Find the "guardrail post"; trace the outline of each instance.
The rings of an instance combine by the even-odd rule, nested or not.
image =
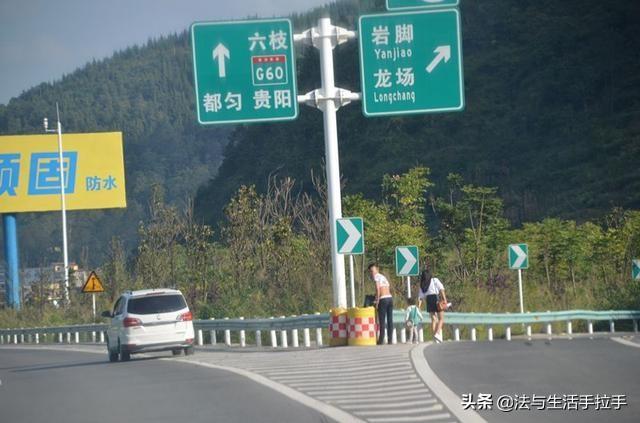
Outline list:
[[[64,333],[60,332],[58,334],[58,343],[63,343],[63,334]]]
[[[527,325],[526,328],[526,333],[527,337],[531,338],[532,336],[532,329],[531,325]]]
[[[27,343],[32,343],[32,336],[29,332],[29,334],[27,334]]]
[[[5,340],[4,335],[0,335],[0,344],[4,344],[6,342],[4,342]]]
[[[566,327],[567,335],[571,336],[572,334],[572,321],[568,321],[566,322],[567,326]]]
[[[21,344],[25,342],[25,340],[24,333],[21,333],[20,336],[20,342]]]
[[[284,348],[288,348],[288,344],[287,331],[286,329],[283,329],[279,332],[281,332],[281,346]],[[280,316],[281,319],[285,319],[287,317],[283,316]]]
[[[34,337],[35,339],[35,343],[38,344],[39,344],[39,334],[37,333],[36,332]]]
[[[256,346],[258,347],[262,347],[262,345],[261,330],[256,330],[255,333]]]
[[[303,331],[304,347],[309,348],[311,345],[310,336],[310,332],[309,328],[304,328]]]
[[[592,335],[594,333],[593,328],[593,323],[592,321],[588,321],[588,333]]]
[[[488,341],[493,341],[493,327],[488,327]]]
[[[391,340],[390,344],[394,344],[393,345],[397,344],[397,332],[396,327],[393,327]]]
[[[100,331],[100,343],[103,344],[105,343],[105,333],[104,331]]]
[[[245,330],[240,330],[239,339],[240,337],[240,345],[241,347],[245,347],[246,345],[246,334]],[[240,317],[239,319],[244,321],[244,317]]]
[[[13,336],[13,342],[14,344],[18,344],[18,336],[19,335],[15,334]]]
[[[91,333],[92,343],[96,343],[97,335],[96,336],[96,331],[92,331]]]
[[[71,332],[67,332],[66,335],[66,341],[67,343],[71,343],[72,342],[71,339]]]
[[[217,343],[217,334],[215,328],[214,330],[210,330],[210,339],[211,345],[216,345]],[[210,320],[215,320],[215,318],[211,318]]]
[[[299,347],[299,337],[298,330],[299,329],[295,328],[291,330],[292,343],[292,347],[297,348]],[[296,317],[296,315],[292,315],[291,317]]]
[[[507,341],[511,341],[512,336],[511,331],[511,326],[506,326],[505,331],[505,338]]]
[[[455,326],[454,331],[454,340],[456,341],[460,341],[460,328],[457,326]]]
[[[198,329],[197,332],[197,344],[198,346],[202,346],[203,344],[203,333],[201,329]]]
[[[423,343],[424,341],[424,326],[420,326],[419,330],[418,331],[418,339],[420,343]]]
[[[632,320],[633,324],[633,329],[634,333],[637,333],[638,331],[638,321],[634,319]]]
[[[400,331],[400,342],[403,344],[407,343],[406,332],[405,328],[401,328]]]
[[[76,344],[80,342],[79,337],[79,332],[76,331],[74,335],[74,339]]]
[[[547,323],[546,328],[546,333],[550,338],[552,335],[552,325],[551,323]]]
[[[471,341],[474,341],[474,343],[477,339],[476,333],[477,335],[476,329],[477,328],[473,327],[471,329]]]
[[[272,348],[277,348],[277,340],[276,331],[272,329],[270,331],[270,339]],[[270,320],[274,319],[273,315],[271,318],[270,316]]]
[[[610,328],[610,332],[612,333],[615,333],[615,324],[614,320],[610,320],[610,326],[609,324]]]
[[[225,345],[227,346],[231,346],[231,336],[229,328],[224,331]],[[229,320],[228,316],[223,319],[225,320]]]

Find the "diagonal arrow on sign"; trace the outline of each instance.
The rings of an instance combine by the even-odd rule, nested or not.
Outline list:
[[[226,78],[226,65],[225,58],[230,60],[230,52],[224,44],[219,43],[212,52],[213,60],[217,60],[218,62],[219,78]]]
[[[519,245],[512,245],[511,247],[512,251],[516,254],[517,258],[513,263],[512,266],[514,268],[518,268],[522,266],[527,259],[527,255]]]
[[[338,224],[348,233],[348,237],[341,247],[338,252],[341,254],[347,254],[351,253],[354,248],[361,238],[362,236],[360,232],[352,222],[351,220],[345,220],[338,220]]]
[[[443,45],[437,47],[434,51],[434,53],[437,53],[435,57],[426,68],[427,72],[430,73],[435,69],[440,62],[444,60],[445,64],[449,61],[451,57],[451,45]]]
[[[417,260],[408,248],[401,247],[397,249],[406,261],[404,265],[400,270],[399,274],[409,274],[414,266],[416,264]]]

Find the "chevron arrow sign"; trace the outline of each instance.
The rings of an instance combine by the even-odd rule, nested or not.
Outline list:
[[[364,242],[363,219],[359,217],[336,219],[337,248],[339,254],[354,255],[359,255],[364,254]]]
[[[528,254],[528,244],[511,244],[508,249],[508,253],[509,265],[510,269],[516,270],[521,269],[528,269],[529,265]]]

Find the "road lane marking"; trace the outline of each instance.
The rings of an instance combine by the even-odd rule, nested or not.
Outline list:
[[[611,340],[623,345],[629,346],[637,348],[640,348],[640,344],[622,338],[612,337]]]
[[[442,414],[437,414],[425,416],[425,415],[418,416],[392,417],[374,418],[366,419],[371,423],[388,423],[419,422],[451,418],[452,416],[448,413],[440,413]]]

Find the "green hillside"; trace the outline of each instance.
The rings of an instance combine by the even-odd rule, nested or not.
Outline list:
[[[431,168],[436,192],[443,193],[446,175],[456,171],[475,184],[499,187],[508,218],[516,223],[554,216],[583,220],[601,215],[615,205],[634,209],[640,206],[640,76],[640,4],[621,0],[602,2],[594,0],[555,1],[487,0],[462,2],[464,68],[467,106],[465,112],[400,118],[363,118],[360,103],[340,109],[338,117],[342,171],[346,194],[361,192],[371,199],[380,197],[380,177],[385,173],[398,173],[420,164]],[[324,155],[321,112],[303,106],[297,122],[237,127],[224,153],[225,159],[216,178],[200,190],[196,204],[198,213],[211,224],[220,220],[222,207],[241,184],[255,184],[263,190],[270,174],[290,175],[310,187],[310,168],[320,174]],[[336,49],[337,85],[356,91],[360,89],[356,42],[351,42]],[[318,53],[309,47],[298,62],[298,79],[301,94],[319,86]],[[354,28],[358,7],[351,1],[333,14],[343,26]],[[381,1],[375,8],[382,11]]]

